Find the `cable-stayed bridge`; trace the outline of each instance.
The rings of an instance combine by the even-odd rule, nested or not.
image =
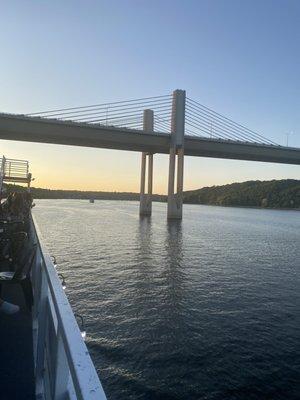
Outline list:
[[[85,106],[43,111],[24,115],[0,114],[0,139],[71,145],[135,151],[142,152],[141,193],[140,214],[150,216],[153,174],[153,153],[169,153],[168,218],[181,218],[182,214],[183,171],[184,155],[206,157],[259,161],[300,165],[300,149],[280,146],[262,135],[246,127],[187,97],[184,90],[175,90],[172,95],[159,96]],[[146,168],[148,189],[146,194]]]

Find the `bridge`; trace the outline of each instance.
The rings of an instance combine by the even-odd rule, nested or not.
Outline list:
[[[184,156],[192,156],[269,162],[300,165],[300,149],[281,146],[242,125],[187,97],[184,90],[175,90],[172,95],[160,96],[114,102],[87,106],[58,109],[29,114],[19,115],[0,113],[0,139],[102,148],[142,152],[140,202],[140,215],[151,215],[152,207],[153,165],[153,154],[158,153],[169,154],[168,209],[168,218],[182,219],[182,203]]]

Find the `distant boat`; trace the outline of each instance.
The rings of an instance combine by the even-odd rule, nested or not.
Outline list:
[[[90,204],[91,203],[94,203],[94,199],[89,199]]]

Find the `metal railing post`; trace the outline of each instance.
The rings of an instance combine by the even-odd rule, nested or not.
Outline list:
[[[64,345],[62,337],[60,333],[60,324],[58,324],[57,333],[56,357],[54,382],[53,399],[58,400],[64,400],[67,396],[68,383],[70,374],[69,371],[69,367],[67,359],[65,352]]]
[[[35,361],[36,359],[37,347],[38,325],[38,306],[40,297],[41,289],[41,256],[39,248],[37,249],[34,262],[31,274],[32,286],[33,291],[34,299],[32,310],[32,318],[33,334],[34,356]],[[31,222],[31,230],[30,234],[32,238],[34,234],[32,226],[33,226]]]
[[[3,155],[1,162],[0,179],[0,202],[2,198],[3,182],[5,174],[5,167],[6,159]]]
[[[36,394],[37,398],[43,398],[44,388],[43,382],[45,363],[45,340],[46,336],[47,314],[47,309],[48,289],[49,291],[46,274],[42,265],[41,266],[41,287],[39,303],[38,312],[38,325],[37,338],[36,361],[35,371],[36,387]]]

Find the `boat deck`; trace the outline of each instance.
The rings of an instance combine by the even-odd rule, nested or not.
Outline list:
[[[34,369],[33,362],[32,321],[31,314],[26,310],[22,292],[18,285],[4,285],[1,297],[5,300],[10,301],[21,306],[21,310],[17,315],[10,316],[0,313],[0,353],[1,357],[0,368],[0,400],[28,400],[35,399]]]

